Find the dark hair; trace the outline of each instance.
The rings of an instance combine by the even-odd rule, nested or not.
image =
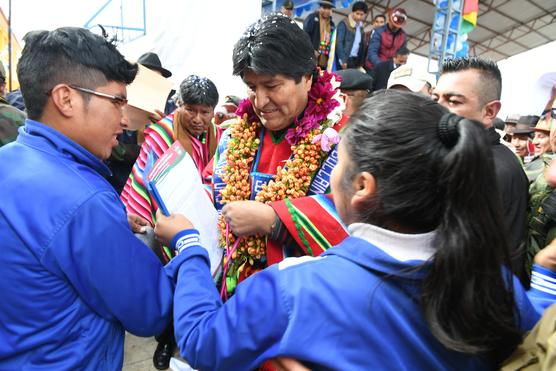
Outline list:
[[[196,75],[191,75],[182,81],[179,90],[179,98],[182,104],[200,104],[207,105],[213,108],[217,105],[219,97],[218,91],[214,83],[209,79],[204,77],[200,77]]]
[[[374,22],[379,18],[383,18],[386,22],[386,16],[383,14],[379,14],[377,15],[373,18],[373,22]]]
[[[363,1],[358,1],[352,4],[352,12],[358,11],[360,10],[366,13],[368,12],[368,8],[367,4]]]
[[[502,80],[501,73],[497,65],[494,61],[476,57],[467,57],[463,58],[447,59],[442,66],[442,70],[441,74],[471,70],[479,71],[481,87],[477,87],[477,91],[481,104],[484,105],[494,100],[501,100]]]
[[[50,31],[34,31],[29,33],[24,37],[25,45],[17,68],[18,78],[26,105],[28,116],[32,119],[37,119],[41,117],[48,98],[48,94],[56,85],[61,83],[72,84],[91,89],[106,84],[109,80],[128,84],[132,82],[137,72],[137,65],[127,62],[114,45],[102,37],[82,28],[65,27]],[[89,99],[86,94],[84,99]]]
[[[428,272],[422,284],[421,303],[426,320],[433,335],[447,348],[460,352],[473,354],[512,349],[520,340],[520,333],[517,327],[511,272],[503,266],[510,267],[507,241],[503,233],[499,199],[493,196],[497,194],[494,167],[490,147],[481,124],[449,113],[446,109],[422,95],[400,91],[382,90],[367,98],[356,114],[352,116],[342,141],[351,161],[343,176],[342,188],[349,186],[357,173],[367,171],[375,177],[376,193],[355,219],[386,228],[395,224],[416,233],[436,231],[434,243],[436,252],[431,261],[422,266]],[[443,125],[438,125],[442,117],[445,121]]]
[[[396,56],[399,55],[409,55],[410,53],[409,49],[407,47],[403,46],[396,51]]]
[[[248,27],[245,33],[235,45],[233,55],[233,74],[242,77],[248,68],[258,74],[276,75],[280,74],[290,77],[298,83],[304,75],[316,73],[316,65],[312,43],[307,33],[302,30],[292,19],[280,13],[272,13]]]

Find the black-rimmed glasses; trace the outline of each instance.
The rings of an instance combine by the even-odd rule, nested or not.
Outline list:
[[[110,99],[110,101],[121,108],[125,106],[128,102],[127,98],[120,96],[107,94],[107,93],[98,92],[90,89],[80,87],[72,85],[67,85],[71,88],[79,91],[85,93],[97,96],[103,98]]]

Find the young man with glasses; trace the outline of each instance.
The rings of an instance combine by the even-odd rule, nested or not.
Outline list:
[[[0,369],[26,369],[39,367],[47,369],[113,370],[122,368],[123,358],[124,329],[139,336],[151,336],[163,330],[170,316],[172,305],[173,285],[165,272],[181,262],[179,256],[164,268],[154,254],[133,235],[118,195],[105,179],[111,173],[103,161],[108,158],[125,123],[126,87],[136,76],[137,66],[126,61],[113,44],[87,30],[78,28],[62,28],[52,31],[36,31],[28,34],[18,67],[18,76],[28,113],[28,118],[16,141],[0,148],[0,192],[3,196],[0,206],[0,290],[3,299],[0,303],[1,342],[0,347]]]

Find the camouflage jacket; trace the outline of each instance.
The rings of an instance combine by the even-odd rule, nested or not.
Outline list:
[[[535,180],[530,186],[529,191],[528,233],[527,244],[527,272],[530,272],[535,254],[542,249],[556,237],[556,219],[552,213],[545,210],[545,201],[551,194],[554,188],[548,184],[544,176],[544,170],[550,163],[555,156],[552,154],[545,154],[541,156],[543,166],[539,174]]]
[[[24,124],[26,118],[26,114],[18,109],[10,105],[2,98],[0,101],[0,147],[15,140],[18,134],[18,128]]]

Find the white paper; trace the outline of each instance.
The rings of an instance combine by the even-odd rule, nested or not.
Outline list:
[[[208,252],[211,264],[211,272],[214,276],[220,267],[223,251],[219,244],[219,235],[217,225],[218,214],[209,196],[202,185],[199,173],[190,155],[176,142],[158,160],[149,173],[149,180],[153,174],[152,180],[161,199],[170,213],[180,213],[189,219],[200,234],[201,244]],[[182,151],[183,156],[179,160],[169,155],[170,151]]]

